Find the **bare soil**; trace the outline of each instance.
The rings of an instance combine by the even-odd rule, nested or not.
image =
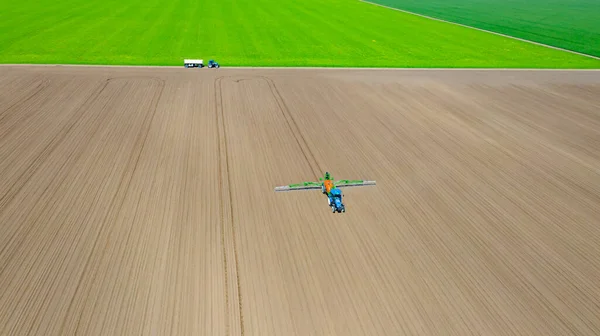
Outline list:
[[[364,335],[600,335],[600,72],[492,71],[201,69],[4,66],[0,70],[0,334],[5,335]],[[377,186],[345,189],[346,214],[332,214],[320,191],[274,193],[275,186],[317,179],[327,170],[336,178],[377,180]]]

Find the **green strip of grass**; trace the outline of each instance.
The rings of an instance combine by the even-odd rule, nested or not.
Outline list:
[[[375,3],[474,27],[525,39],[549,45],[600,57],[600,2],[596,0],[489,0],[374,0]]]
[[[123,0],[85,1],[81,0],[18,2],[0,0],[0,63],[112,64],[131,65],[181,65],[184,58],[216,59],[224,66],[322,66],[345,67],[460,67],[469,68],[492,67],[515,68],[600,68],[600,61],[457,26],[434,21],[352,0],[308,0],[304,1],[274,0],[239,1],[235,0],[210,1],[204,0]]]

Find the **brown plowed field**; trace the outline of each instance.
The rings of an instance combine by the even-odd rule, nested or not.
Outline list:
[[[600,72],[329,70],[176,69],[0,66],[0,335],[344,335],[600,335]],[[327,170],[336,178],[377,180],[378,186],[345,190],[346,213],[333,215],[320,191],[274,193],[275,186],[317,179]]]

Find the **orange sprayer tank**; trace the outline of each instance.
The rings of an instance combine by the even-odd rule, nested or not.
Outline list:
[[[331,180],[325,180],[324,182],[324,186],[327,193],[331,193],[330,192],[333,187],[333,181]]]

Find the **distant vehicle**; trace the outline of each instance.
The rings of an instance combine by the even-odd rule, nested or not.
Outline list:
[[[371,185],[376,185],[376,181],[356,180],[342,180],[334,181],[329,172],[326,172],[323,178],[319,178],[320,182],[306,182],[276,187],[275,192],[286,191],[320,189],[323,194],[327,195],[328,199],[328,204],[332,209],[333,213],[339,212],[337,213],[345,212],[345,206],[342,201],[342,194],[339,188],[346,187],[366,186]]]
[[[211,61],[210,59],[207,65],[208,68],[218,68],[221,66],[218,63],[211,59]]]
[[[184,67],[187,68],[201,68],[204,66],[203,61],[204,60],[198,59],[185,59],[184,62]]]

